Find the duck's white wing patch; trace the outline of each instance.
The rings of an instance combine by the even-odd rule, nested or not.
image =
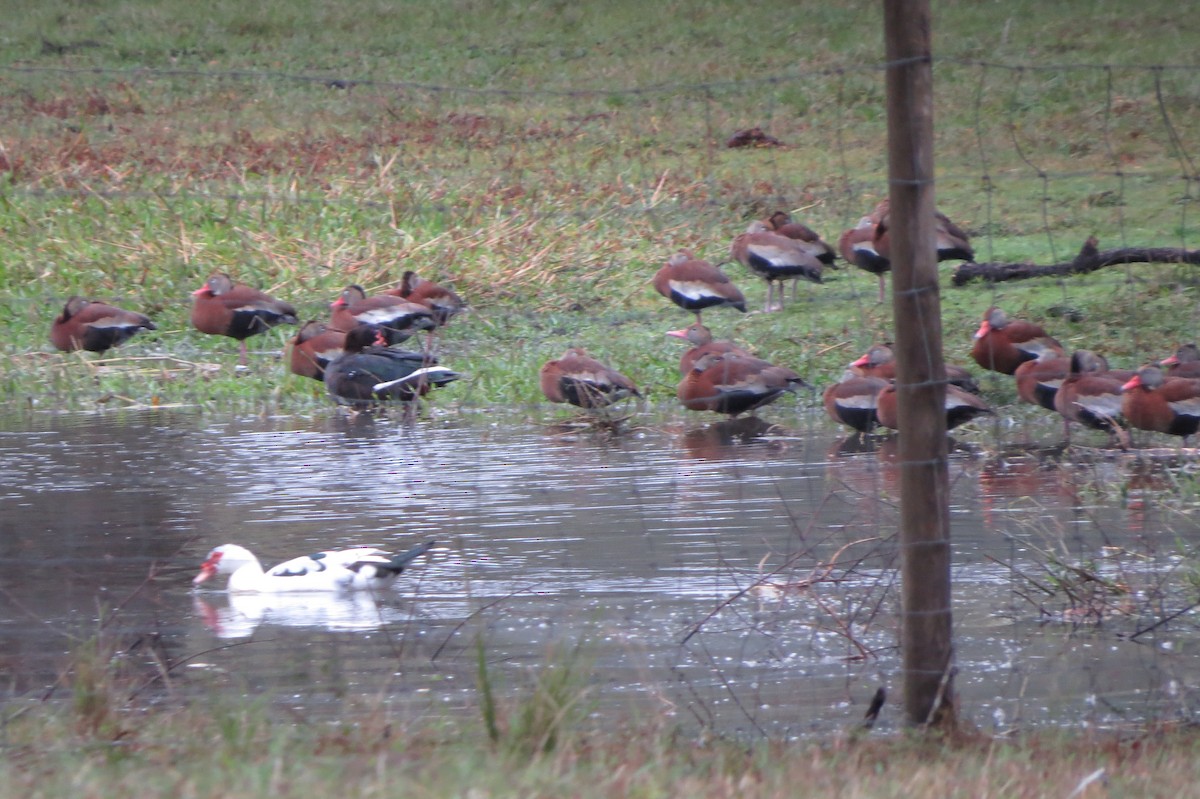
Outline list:
[[[345,571],[353,564],[365,561],[387,562],[388,556],[380,550],[367,547],[318,552],[311,555],[301,556],[284,562],[271,569],[268,574],[273,577],[297,577],[330,572]]]
[[[1056,354],[1061,350],[1055,347],[1052,343],[1043,338],[1037,338],[1015,344],[1017,349],[1034,355],[1035,359],[1039,359],[1046,354]]]
[[[847,397],[839,397],[834,400],[835,406],[848,409],[861,410],[875,410],[877,406],[878,393],[873,394],[863,394]]]
[[[1112,420],[1121,416],[1121,394],[1104,394],[1102,395],[1094,395],[1077,399],[1075,404],[1097,416]]]
[[[382,391],[397,385],[402,385],[408,383],[416,383],[422,378],[427,378],[431,381],[442,379],[452,380],[458,378],[458,374],[445,367],[437,366],[418,368],[408,375],[394,380],[377,383],[373,385],[373,391]]]
[[[354,318],[360,322],[365,323],[379,325],[385,325],[396,320],[405,318],[412,314],[402,309],[398,309],[395,307],[385,307],[383,308],[373,309],[354,314]]]
[[[790,266],[803,264],[805,253],[797,247],[787,247],[770,244],[761,244],[755,243],[748,247],[749,253],[777,266]]]
[[[668,285],[673,293],[690,300],[698,300],[718,296],[705,282],[699,281],[675,280],[669,280]]]
[[[1191,417],[1200,417],[1200,397],[1191,397],[1186,399],[1173,401],[1168,402],[1169,407],[1178,414]]]
[[[339,357],[343,354],[344,350],[340,348],[331,348],[314,353],[315,358],[327,361],[332,361]]]

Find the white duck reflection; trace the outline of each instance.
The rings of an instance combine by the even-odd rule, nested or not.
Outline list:
[[[369,591],[344,594],[229,594],[225,599],[212,601],[198,596],[193,596],[194,608],[208,629],[220,638],[235,638],[251,636],[261,624],[291,627],[324,629],[330,631],[363,631],[379,629],[388,623],[405,617],[398,609],[384,604]]]

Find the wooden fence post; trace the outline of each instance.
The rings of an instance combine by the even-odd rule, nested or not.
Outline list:
[[[898,389],[902,568],[902,645],[904,706],[908,724],[952,727],[956,721],[954,702],[946,423],[944,407],[945,388],[935,230],[931,16],[928,0],[884,0],[888,136],[891,257]]]

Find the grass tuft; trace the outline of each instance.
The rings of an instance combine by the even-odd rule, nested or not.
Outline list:
[[[522,761],[552,753],[569,738],[587,714],[590,691],[588,684],[589,674],[582,641],[569,647],[561,643],[551,646],[547,654],[546,662],[530,673],[526,684],[520,694],[504,702],[499,702],[481,638],[477,640],[477,678],[484,728],[489,740],[500,750]]]

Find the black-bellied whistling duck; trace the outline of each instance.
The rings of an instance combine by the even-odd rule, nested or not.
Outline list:
[[[1017,368],[1014,373],[1019,398],[1028,403],[1040,406],[1051,411],[1056,411],[1055,398],[1060,385],[1070,372],[1070,359],[1056,354],[1050,350],[1045,350],[1037,358],[1023,362]]]
[[[1124,416],[1130,425],[1139,429],[1163,433],[1182,437],[1184,443],[1200,429],[1200,379],[1166,376],[1158,366],[1148,365],[1139,369],[1123,386],[1121,409]]]
[[[989,405],[979,397],[955,386],[947,384],[944,405],[946,416],[946,429],[950,430],[968,422],[981,415],[994,413]],[[889,382],[888,386],[881,391],[877,399],[876,411],[880,424],[891,429],[899,429],[898,414],[898,394],[895,382]]]
[[[584,409],[594,409],[606,407],[629,396],[641,396],[636,384],[624,375],[610,368],[591,356],[583,348],[568,348],[560,358],[548,361],[540,368],[540,386],[543,393],[550,402],[571,404]]]
[[[1018,395],[1023,401],[1039,405],[1051,411],[1056,411],[1055,398],[1059,387],[1070,373],[1071,359],[1064,356],[1057,356],[1051,351],[1045,351],[1039,358],[1022,363],[1013,375],[1016,379]],[[1118,381],[1124,382],[1135,374],[1131,369],[1110,369],[1107,359],[1098,353],[1092,353],[1087,357],[1091,373],[1101,374]]]
[[[709,353],[698,359],[678,386],[677,397],[686,409],[698,411],[712,411],[735,416],[747,411],[752,411],[777,399],[785,392],[795,393],[798,387],[807,385],[798,374],[787,368],[775,366],[762,359],[731,353]]]
[[[866,377],[876,377],[888,380],[896,379],[896,366],[893,349],[885,343],[871,346],[864,355],[850,364],[849,369],[855,374]],[[971,373],[961,366],[950,364],[944,364],[947,383],[974,394],[980,394],[979,387]]]
[[[316,321],[308,321],[290,342],[289,368],[293,374],[323,381],[326,366],[342,354],[346,334],[341,331],[329,328],[323,323]]]
[[[680,330],[666,332],[667,336],[684,339],[693,346],[683,353],[680,360],[680,375],[685,377],[699,358],[709,353],[716,353],[720,354],[733,353],[753,357],[750,352],[732,342],[726,341],[715,341],[710,330],[698,322]]]
[[[351,285],[344,289],[339,297],[331,305],[330,328],[348,332],[360,324],[368,324],[379,328],[389,346],[405,341],[419,331],[433,329],[436,325],[433,311],[423,305],[391,295],[377,295],[368,297],[361,286]]]
[[[935,211],[936,223],[936,244],[938,261],[954,260],[973,261],[975,256],[973,249],[970,244],[968,235],[945,215],[939,211]]]
[[[836,254],[833,248],[821,238],[817,232],[807,225],[792,220],[791,216],[785,211],[780,210],[775,212],[769,217],[763,221],[767,228],[771,231],[797,241],[824,265],[828,267],[833,267],[836,260]],[[799,279],[792,280],[792,300],[795,300]]]
[[[808,251],[824,264],[829,266],[835,262],[835,253],[832,247],[823,240],[817,232],[810,227],[802,223],[793,221],[788,213],[784,211],[777,211],[764,221],[764,225],[771,231],[807,245]]]
[[[432,387],[440,387],[459,379],[461,375],[437,364],[436,360],[423,353],[395,350],[386,346],[386,332],[372,325],[362,323],[345,335],[343,354],[325,366],[324,380],[328,393],[340,403],[362,408],[379,402],[394,401],[410,401],[429,392]]]
[[[1114,437],[1123,450],[1128,448],[1128,434],[1120,424],[1122,399],[1122,386],[1125,381],[1109,375],[1106,368],[1108,363],[1100,356],[1090,350],[1077,350],[1072,354],[1068,376],[1061,382],[1055,396],[1055,408],[1064,419],[1064,434],[1069,440],[1070,422],[1074,421],[1088,428],[1105,431]]]
[[[872,432],[879,422],[876,410],[879,395],[891,382],[882,378],[857,376],[848,371],[840,381],[828,387],[823,394],[824,407],[830,418],[859,432],[866,433]]]
[[[240,342],[240,361],[244,365],[246,361],[246,339],[281,324],[297,324],[298,320],[293,306],[245,284],[235,283],[228,274],[218,273],[209,277],[203,286],[192,293],[194,300],[191,316],[192,325],[202,333],[231,337]]]
[[[1071,365],[1071,358],[1057,355],[1052,351],[1046,350],[1037,358],[1020,364],[1014,374],[1019,398],[1024,401],[1057,412],[1055,398],[1060,386],[1070,373]],[[1092,352],[1088,357],[1091,372],[1105,375],[1119,381],[1127,380],[1134,373],[1130,370],[1110,370],[1106,357]]]
[[[876,230],[879,223],[870,216],[863,216],[855,227],[844,231],[839,238],[839,252],[846,261],[870,273],[878,276],[879,284],[879,303],[885,302],[885,276],[890,270],[890,259],[876,248]]]
[[[1004,311],[994,306],[988,309],[978,330],[975,334],[971,355],[977,364],[985,369],[1011,375],[1021,363],[1041,357],[1046,352],[1065,357],[1064,347],[1040,326],[1031,322],[1010,319]]]
[[[1194,378],[1200,378],[1200,350],[1195,343],[1188,343],[1177,348],[1176,352],[1159,362],[1160,366],[1166,367],[1166,373],[1168,377]]]
[[[799,242],[773,232],[760,220],[749,224],[746,232],[736,237],[731,246],[732,257],[752,272],[766,280],[768,287],[765,310],[769,311],[777,309],[773,302],[776,282],[803,278],[816,283],[822,283],[822,263]],[[783,305],[781,285],[780,291],[779,310]]]
[[[955,260],[974,261],[974,255],[967,233],[942,212],[935,209],[935,246],[938,261]],[[870,217],[879,225],[876,231],[876,240],[885,238],[890,224],[890,199],[886,198],[876,206]],[[886,251],[890,245],[882,248]]]
[[[156,330],[155,326],[148,316],[72,295],[67,301],[61,314],[53,320],[50,333],[50,340],[57,349],[64,351],[84,350],[99,353],[120,345],[141,330]]]
[[[692,251],[684,249],[670,256],[666,265],[658,270],[653,279],[653,286],[657,292],[683,309],[696,314],[696,321],[700,323],[702,311],[707,308],[727,306],[745,312],[746,308],[744,295],[721,270],[707,261],[697,258]]]
[[[460,313],[465,307],[465,303],[458,294],[452,290],[433,281],[421,277],[411,270],[403,272],[401,287],[384,292],[387,295],[396,296],[427,307],[432,313],[438,326],[443,326],[453,317]]]

